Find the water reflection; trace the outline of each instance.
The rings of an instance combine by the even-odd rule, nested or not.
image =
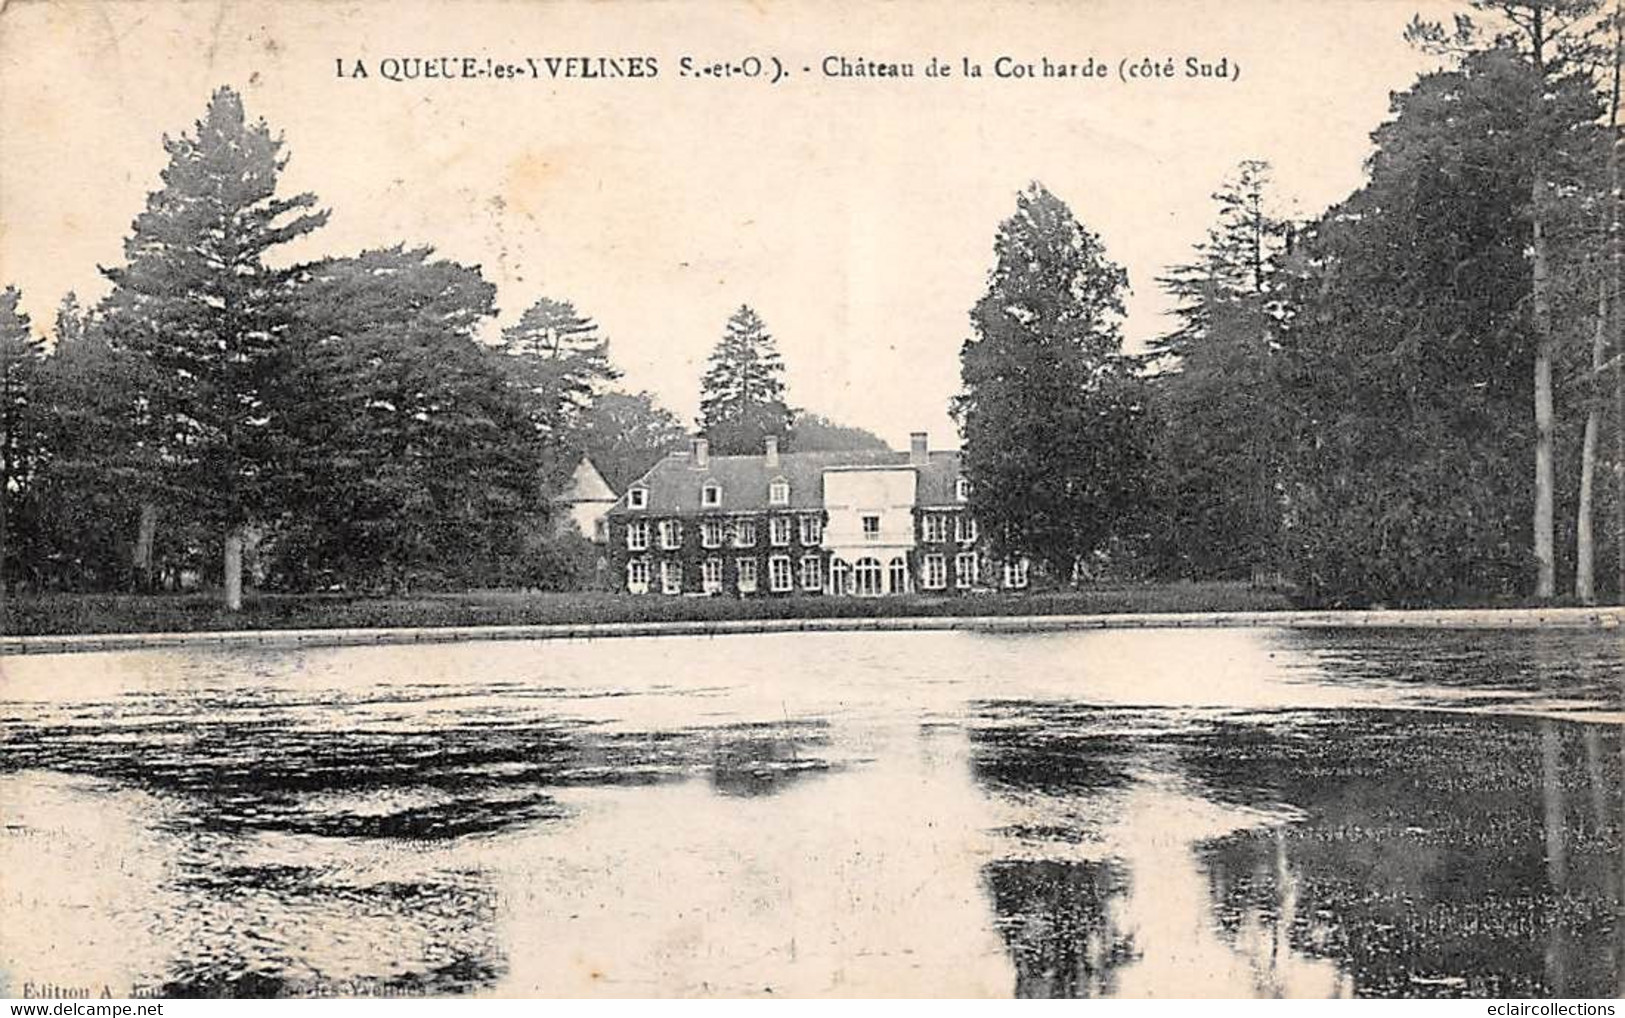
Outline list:
[[[1011,854],[985,870],[1022,993],[1035,995],[1382,996],[1610,995],[1619,982],[1625,923],[1617,866],[1624,812],[1595,809],[1596,802],[1620,802],[1619,728],[1539,719],[1361,711],[1335,718],[1309,711],[1196,720],[1140,711],[1138,731],[1124,734],[1122,712],[1038,703],[991,702],[972,732],[979,776],[1023,815],[1067,819],[1064,825],[1010,825]]]
[[[144,986],[186,995],[387,994],[857,994],[1087,996],[1607,995],[1625,987],[1625,669],[1613,634],[1286,632],[1239,630],[1006,635],[878,633],[281,651],[146,652],[0,660],[0,901],[23,921],[0,929],[0,973],[62,985]]]

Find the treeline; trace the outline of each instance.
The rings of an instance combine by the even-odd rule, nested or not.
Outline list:
[[[1454,59],[1392,99],[1391,119],[1375,132],[1365,186],[1313,221],[1278,216],[1267,163],[1245,162],[1217,193],[1217,222],[1190,262],[1170,269],[1159,282],[1177,302],[1177,326],[1144,358],[1124,357],[1116,330],[1125,278],[1062,202],[1035,184],[998,233],[996,266],[963,353],[964,391],[958,401],[976,504],[1002,545],[1046,563],[1052,575],[1107,567],[1159,576],[1284,581],[1314,603],[1428,603],[1618,598],[1622,582],[1622,486],[1618,167],[1618,20],[1592,0],[1497,2],[1487,32],[1465,15],[1449,27],[1413,21],[1409,37]]]
[[[286,265],[284,246],[321,229],[329,216],[313,194],[278,195],[284,144],[263,121],[249,121],[238,93],[223,87],[191,134],[163,140],[170,160],[125,241],[123,264],[103,270],[111,291],[90,309],[70,294],[59,306],[48,347],[9,288],[0,293],[0,564],[8,590],[153,590],[193,582],[221,585],[231,605],[239,603],[245,564],[265,586],[287,590],[399,591],[423,587],[578,586],[590,581],[594,555],[579,535],[559,532],[553,502],[585,453],[618,491],[687,438],[682,422],[647,394],[618,391],[606,336],[568,301],[541,297],[495,339],[496,290],[478,269],[400,245]],[[783,401],[783,366],[759,317],[744,307],[729,323],[705,378],[705,425],[725,445],[752,444],[771,431],[790,443],[799,421],[809,441],[878,441],[792,409]]]

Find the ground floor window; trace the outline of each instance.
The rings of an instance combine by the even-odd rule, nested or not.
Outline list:
[[[899,556],[893,558],[889,565],[889,592],[895,594],[906,593],[908,588],[908,567],[905,557]]]
[[[808,591],[818,591],[822,589],[821,561],[818,555],[808,555],[801,558],[800,571],[800,583],[803,590]]]
[[[845,594],[850,592],[851,567],[847,562],[838,558],[831,560],[829,568],[830,583],[829,588],[832,594]]]
[[[722,560],[718,558],[709,558],[702,565],[702,584],[704,592],[708,594],[714,594],[720,592],[723,584],[722,573]]]
[[[1011,589],[1019,589],[1027,587],[1029,576],[1029,562],[1025,557],[1012,562],[1006,562],[1003,567],[1003,578],[1005,587]]]
[[[882,585],[883,576],[880,561],[871,557],[865,557],[858,560],[854,567],[853,573],[855,593],[860,596],[876,596],[884,592]]]
[[[737,580],[737,588],[740,593],[752,593],[758,590],[758,562],[753,558],[741,558],[736,560]]]
[[[944,555],[938,553],[925,555],[923,566],[923,585],[926,590],[940,590],[946,586],[946,568]]]
[[[775,556],[769,559],[770,585],[772,592],[787,592],[793,590],[793,579],[790,559],[786,556]]]
[[[970,588],[978,582],[978,556],[974,553],[961,553],[955,556],[955,587],[961,589]]]
[[[668,561],[660,563],[661,585],[663,593],[670,595],[680,594],[682,590],[682,565],[677,562]]]
[[[647,593],[649,589],[650,574],[649,563],[643,559],[635,559],[627,562],[627,588],[630,593],[638,594]]]

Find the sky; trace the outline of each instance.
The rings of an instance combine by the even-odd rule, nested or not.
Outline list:
[[[300,259],[405,243],[481,268],[498,289],[499,330],[539,297],[568,300],[600,323],[629,390],[646,389],[691,423],[705,358],[739,304],[754,306],[780,344],[792,404],[874,431],[898,446],[925,429],[936,447],[958,444],[946,407],[958,386],[958,353],[993,260],[993,233],[1034,179],[1066,201],[1131,279],[1124,335],[1130,350],[1169,327],[1156,276],[1189,256],[1215,217],[1211,195],[1242,159],[1270,160],[1283,208],[1310,216],[1359,187],[1371,131],[1386,118],[1389,95],[1437,63],[1401,38],[1411,15],[1447,16],[1465,5],[1434,0],[1162,0],[945,3],[633,2],[365,3],[10,0],[0,15],[0,285],[16,285],[42,333],[69,289],[89,303],[106,292],[96,266],[120,263],[123,239],[167,160],[160,139],[190,130],[216,86],[230,85],[287,140],[284,192],[312,191],[333,214],[327,227],[287,251]],[[443,57],[518,66],[562,56],[654,57],[658,77],[385,80],[387,62]],[[789,74],[779,81],[681,75],[685,55],[695,67],[776,57]],[[830,58],[914,64],[915,78],[826,77]],[[1173,77],[1120,81],[1119,61],[1175,61]],[[1043,78],[1043,62],[1100,65],[1104,78]],[[1185,57],[1230,64],[1230,78],[1183,77]],[[1040,76],[994,77],[1000,56]],[[933,56],[954,69],[947,79],[923,76]],[[982,66],[983,78],[964,77],[965,59]]]

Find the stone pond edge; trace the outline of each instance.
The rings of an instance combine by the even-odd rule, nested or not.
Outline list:
[[[1625,620],[1625,607],[1573,607],[1567,608],[1198,612],[1012,616],[930,616],[883,618],[826,618],[423,627],[387,627],[356,629],[308,629],[19,636],[0,636],[0,655],[68,653],[174,647],[324,647],[516,640],[591,639],[660,636],[714,636],[761,633],[961,630],[986,633],[1021,633],[1103,629],[1210,628],[1264,627],[1291,628],[1504,629],[1618,629]]]

